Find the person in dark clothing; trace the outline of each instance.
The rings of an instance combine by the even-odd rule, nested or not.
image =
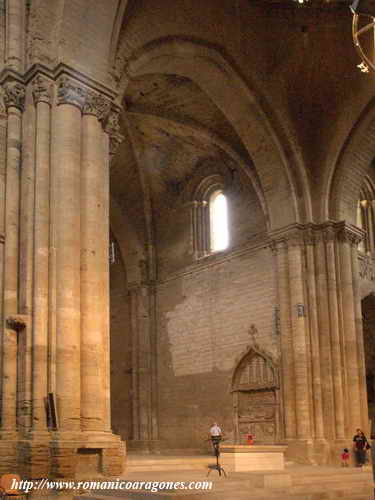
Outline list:
[[[353,450],[355,455],[356,461],[356,467],[362,467],[366,462],[366,454],[367,450],[371,448],[364,433],[359,429],[357,429],[356,433],[353,438]]]

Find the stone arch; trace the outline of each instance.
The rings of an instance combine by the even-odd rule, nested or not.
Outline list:
[[[304,169],[296,166],[286,153],[270,121],[257,100],[255,92],[249,88],[232,64],[222,55],[218,49],[198,41],[193,41],[178,37],[167,37],[148,44],[136,52],[127,64],[120,83],[122,97],[129,79],[152,73],[174,74],[188,78],[196,83],[220,109],[234,128],[252,157],[269,210],[270,228],[274,229],[295,222],[301,222],[311,218],[311,202],[307,178]]]
[[[324,181],[327,188],[323,189],[323,193],[328,193],[324,200],[322,208],[322,219],[346,220],[350,224],[356,225],[357,215],[357,204],[359,195],[365,179],[373,182],[374,176],[375,138],[375,100],[372,100],[364,110],[356,124],[353,128],[343,147],[336,163],[331,170],[329,170]]]
[[[280,403],[278,367],[271,356],[254,344],[248,347],[238,360],[232,376],[231,390],[233,397],[233,403],[235,438],[237,443],[244,444],[246,434],[250,433],[255,436],[256,443],[276,443],[280,436]]]

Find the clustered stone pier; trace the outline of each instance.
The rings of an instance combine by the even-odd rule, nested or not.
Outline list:
[[[1,369],[2,389],[0,452],[3,458],[0,465],[0,473],[19,471],[30,477],[57,476],[74,477],[79,460],[96,460],[98,470],[109,475],[117,475],[122,471],[124,459],[124,444],[111,432],[110,415],[109,352],[109,164],[110,152],[121,140],[118,121],[119,111],[111,91],[77,74],[65,65],[60,65],[53,71],[35,65],[23,76],[9,68],[0,76],[4,95],[6,127],[6,177],[4,213],[6,239],[2,241],[4,264],[2,279],[2,303],[5,326],[2,337],[3,356]]]

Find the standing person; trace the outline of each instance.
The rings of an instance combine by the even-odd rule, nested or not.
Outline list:
[[[353,450],[355,455],[357,467],[362,467],[366,462],[366,451],[371,448],[364,433],[359,429],[357,429],[355,434],[353,438]]]
[[[210,437],[213,447],[216,456],[217,453],[219,444],[222,439],[222,433],[221,428],[216,424],[218,423],[214,422],[211,427],[209,433],[210,431]]]

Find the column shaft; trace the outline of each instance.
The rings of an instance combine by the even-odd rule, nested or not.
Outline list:
[[[345,340],[345,353],[347,373],[348,393],[350,398],[349,413],[349,428],[354,429],[361,426],[360,388],[359,383],[358,360],[357,335],[354,317],[355,314],[353,288],[352,259],[350,242],[345,239],[341,242],[340,249],[341,277],[342,303],[343,321]]]
[[[368,433],[370,432],[369,425],[368,402],[367,398],[366,375],[363,330],[363,323],[361,301],[359,285],[359,275],[358,258],[357,245],[351,245],[352,257],[353,285],[355,312],[355,319],[357,342],[358,363],[360,394],[362,421],[361,427]]]
[[[50,175],[50,104],[41,101],[37,103],[36,145],[35,150],[36,165],[35,180],[34,238],[34,274],[33,315],[33,413],[33,430],[47,430],[45,402],[48,391],[47,383],[48,349],[48,326],[49,262],[49,215],[50,205],[49,201]]]
[[[33,302],[33,251],[34,197],[35,149],[35,109],[32,103],[31,92],[27,91],[25,98],[25,109],[22,122],[22,158],[20,212],[19,271],[19,295],[18,312],[31,318]],[[18,381],[18,420],[22,429],[29,430],[32,424],[32,333],[31,322],[28,322],[27,328],[23,329],[19,337],[18,356],[19,362],[23,367],[17,371],[22,378]]]
[[[81,402],[82,430],[103,430],[106,410],[104,381],[103,377],[106,371],[105,348],[108,318],[107,295],[108,255],[107,196],[106,190],[107,182],[105,178],[108,173],[105,163],[103,148],[102,129],[100,124],[95,116],[87,114],[82,117],[82,160],[81,183],[81,371]]]
[[[7,0],[6,7],[6,66],[20,72],[22,69],[24,46],[24,30],[25,26],[24,22],[25,16],[25,2],[22,0]]]
[[[8,328],[6,320],[10,316],[18,313],[19,227],[20,176],[21,150],[21,110],[11,105],[8,110],[7,149],[6,172],[5,218],[4,278],[4,298],[3,309],[5,322],[3,341],[2,405],[2,429],[8,431],[16,431],[17,367],[17,333],[12,329]]]
[[[322,390],[324,414],[325,438],[333,439],[335,435],[335,425],[333,385],[332,374],[331,343],[330,342],[330,325],[329,306],[325,244],[322,233],[320,234],[315,248],[316,275],[317,291],[318,321],[319,329],[320,358]]]
[[[81,380],[80,371],[80,238],[81,234],[80,225],[80,197],[81,129],[81,110],[70,104],[61,104],[56,108],[53,144],[55,151],[54,180],[55,207],[56,261],[56,391],[58,414],[58,423],[60,431],[80,431],[80,384]]]
[[[0,245],[0,311],[1,325],[4,325],[3,306],[4,282],[4,261],[5,253],[4,255],[5,229],[5,203],[6,181],[6,161],[7,139],[7,113],[1,114],[0,115],[0,149],[2,158],[0,170]],[[3,341],[3,327],[0,330],[0,351],[2,351]],[[0,373],[2,377],[2,356],[0,353]]]
[[[278,295],[280,311],[281,335],[282,377],[285,428],[285,438],[290,439],[295,438],[296,434],[296,416],[295,401],[294,378],[294,361],[293,356],[292,333],[290,314],[291,309],[289,291],[289,278],[287,248],[284,244],[280,244],[277,250],[277,266],[278,288]]]
[[[307,280],[309,303],[310,332],[311,344],[312,378],[314,413],[314,417],[315,437],[319,439],[324,437],[324,426],[323,417],[322,396],[320,358],[319,335],[318,321],[317,298],[315,274],[314,248],[312,244],[306,244],[307,264]]]
[[[371,252],[374,252],[374,224],[373,215],[372,202],[368,200],[368,204],[366,208],[367,209],[368,219],[368,240],[369,246],[368,250]]]
[[[296,307],[300,304],[304,307],[301,246],[297,244],[292,244],[289,248],[288,253],[290,294],[291,308],[290,312],[292,319],[293,343],[296,404],[296,415],[297,437],[301,439],[311,438],[308,374],[307,363],[309,362],[307,354],[306,339],[306,327],[304,314],[299,314]]]
[[[332,356],[332,366],[333,384],[335,407],[335,432],[336,438],[341,439],[345,438],[345,414],[343,390],[342,370],[341,361],[341,353],[338,310],[337,285],[335,259],[335,243],[332,237],[326,242],[327,260],[328,292],[329,299],[330,327],[331,348]]]
[[[103,230],[102,238],[103,244],[102,249],[104,253],[102,257],[103,258],[102,291],[102,305],[103,309],[102,322],[102,340],[104,348],[104,367],[103,380],[105,409],[104,424],[104,430],[111,431],[111,396],[110,373],[110,281],[109,258],[108,254],[110,241],[110,209],[109,205],[110,195],[110,158],[109,137],[107,133],[102,134],[103,156],[103,162],[101,171],[102,175],[103,213],[103,220],[102,218]]]

